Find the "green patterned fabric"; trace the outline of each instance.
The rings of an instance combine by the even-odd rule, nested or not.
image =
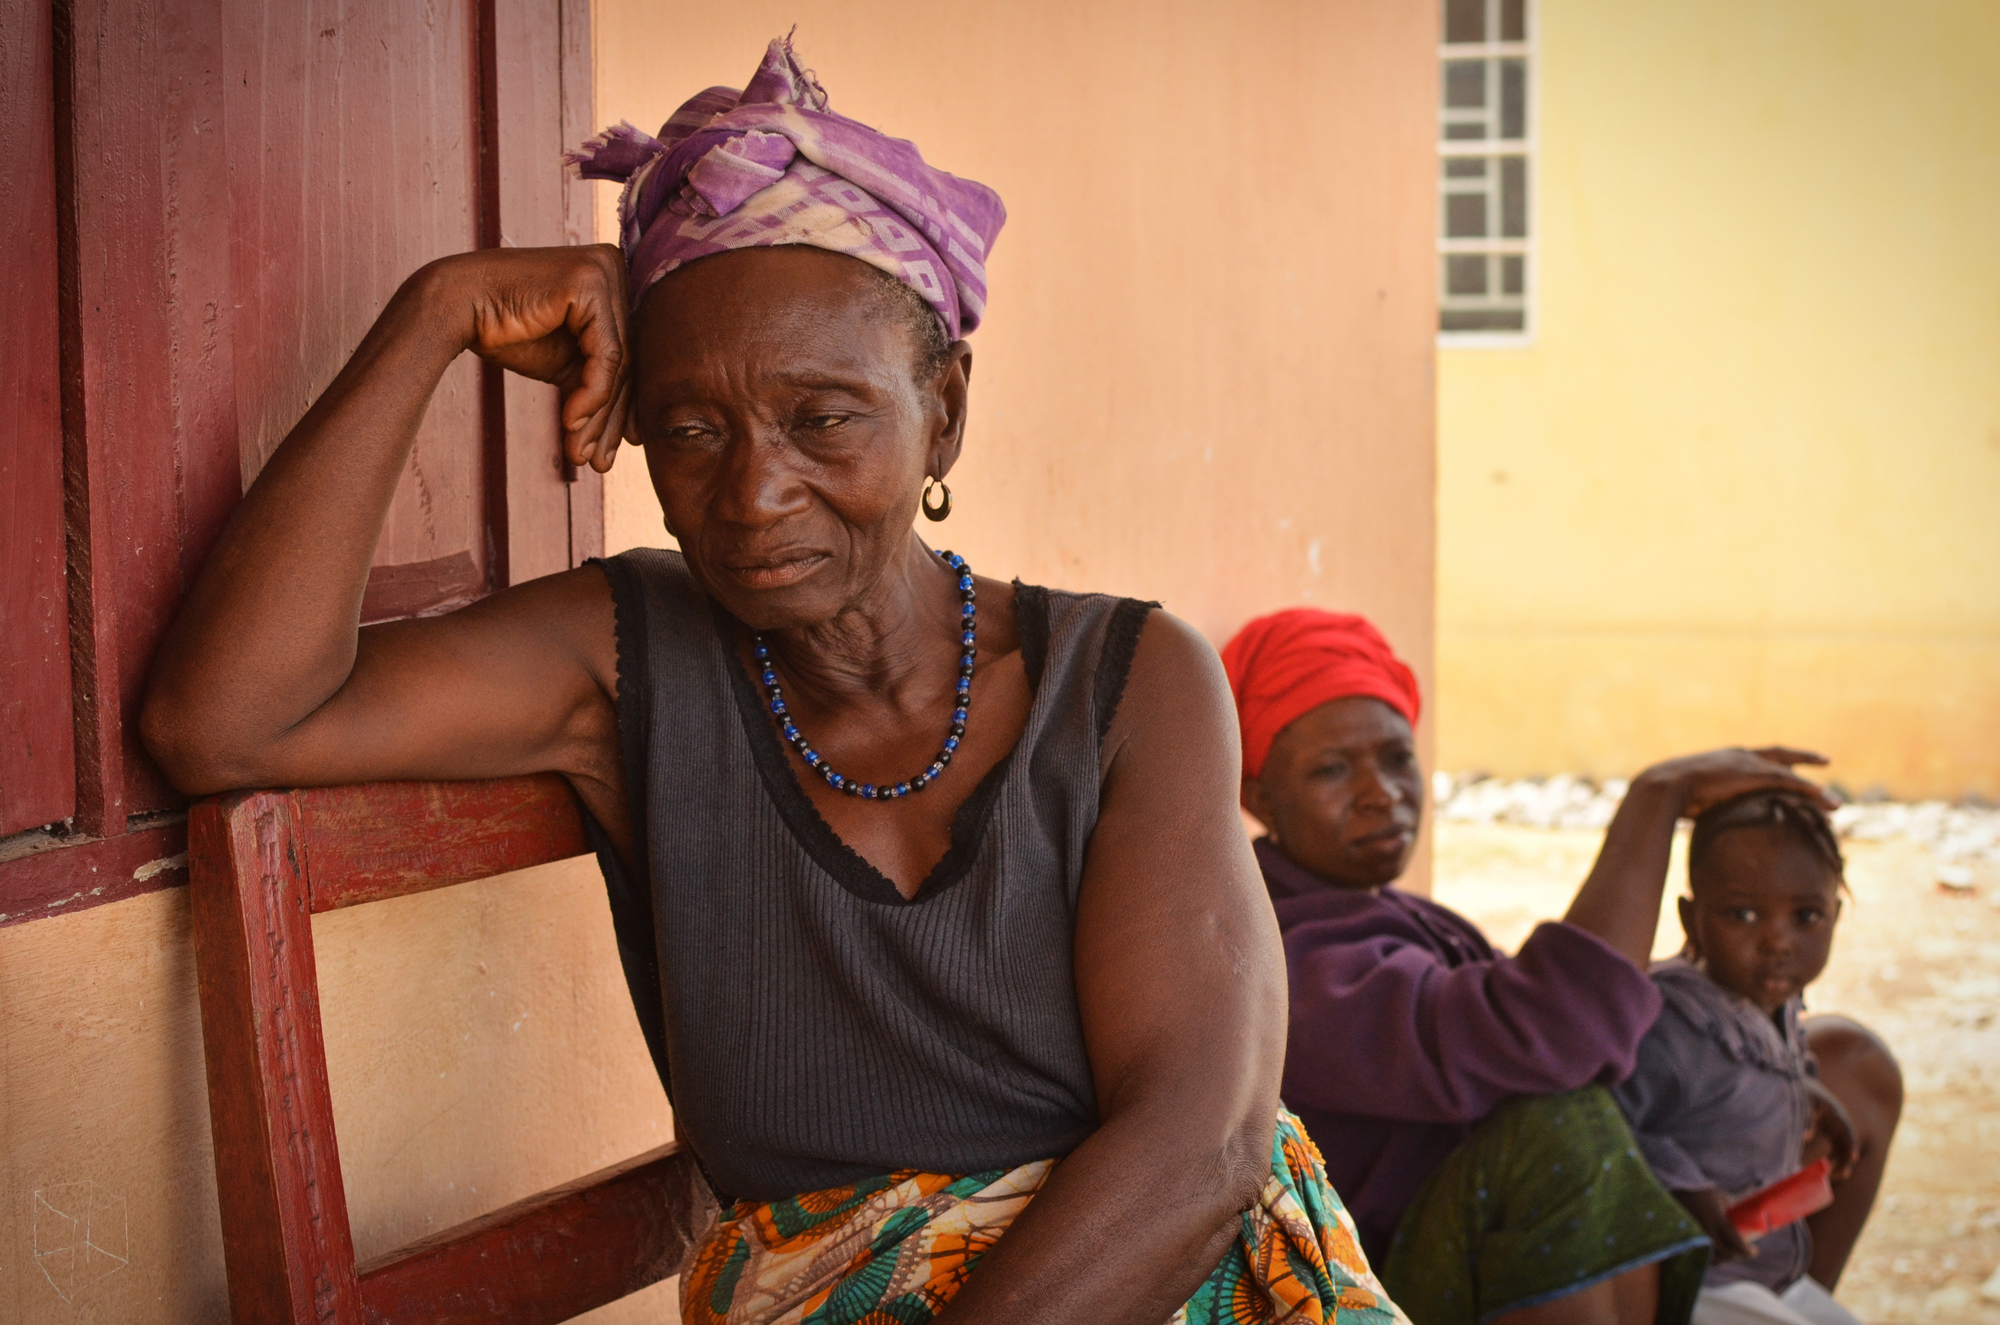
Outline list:
[[[1593,1086],[1577,1092],[1512,1101],[1483,1121],[1427,1182],[1399,1225],[1381,1278],[1415,1325],[1478,1325],[1499,1315],[1553,1300],[1649,1263],[1660,1262],[1659,1325],[1687,1325],[1707,1262],[1709,1241],[1679,1203],[1658,1183],[1640,1155],[1628,1127],[1607,1090]]]

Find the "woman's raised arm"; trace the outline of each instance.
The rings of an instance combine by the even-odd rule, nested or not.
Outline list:
[[[613,648],[608,588],[594,570],[549,577],[444,617],[359,629],[358,621],[372,555],[426,406],[449,363],[465,350],[564,388],[564,447],[571,462],[608,468],[620,435],[626,388],[626,306],[623,263],[613,247],[487,251],[442,259],[421,269],[399,289],[342,371],[277,450],[226,526],[158,654],[140,724],[146,745],[175,784],[193,794],[251,785],[323,783],[387,778],[485,776],[552,768],[590,776],[602,762]]]
[[[1635,778],[1609,825],[1598,857],[1563,920],[1603,939],[1645,972],[1649,963],[1665,885],[1675,826],[1680,818],[1696,816],[1710,806],[1759,790],[1781,790],[1807,796],[1831,809],[1833,804],[1819,787],[1790,771],[1793,765],[1826,763],[1824,757],[1809,751],[1772,747],[1755,750],[1728,748],[1669,760],[1652,766]]]

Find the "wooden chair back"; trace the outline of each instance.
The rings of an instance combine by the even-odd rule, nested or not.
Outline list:
[[[408,783],[233,794],[197,802],[189,823],[190,886],[214,1146],[232,1315],[239,1325],[272,1322],[391,1325],[505,1321],[528,1325],[565,1320],[678,1272],[705,1213],[703,1188],[690,1156],[670,1144],[357,1266],[340,1170],[320,1017],[311,920],[314,913],[452,885],[587,852],[581,810],[562,778],[542,776],[467,783]]]

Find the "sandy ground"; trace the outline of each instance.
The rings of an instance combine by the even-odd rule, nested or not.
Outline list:
[[[1810,1011],[1846,1013],[1878,1030],[1896,1051],[1906,1077],[1906,1105],[1877,1208],[1839,1287],[1839,1297],[1869,1325],[1912,1325],[1930,1322],[2000,1325],[2000,865],[1982,859],[1968,876],[1955,860],[1944,872],[1967,891],[1939,886],[1940,862],[1926,845],[1900,838],[1846,843],[1852,897],[1840,922],[1829,970],[1808,992]],[[1588,868],[1601,836],[1597,831],[1444,821],[1437,831],[1436,897],[1478,921],[1498,945],[1511,948],[1542,918],[1559,916]],[[1663,955],[1679,948],[1680,934],[1669,903],[1656,950]],[[1678,893],[1684,879],[1682,836],[1669,888]]]

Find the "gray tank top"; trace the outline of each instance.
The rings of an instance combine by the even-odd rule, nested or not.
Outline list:
[[[633,880],[597,832],[622,959],[647,1042],[676,1112],[677,1130],[724,1199],[770,1200],[902,1169],[965,1175],[1067,1154],[1097,1126],[1097,1104],[1081,1031],[1072,967],[1074,919],[1085,854],[1098,815],[1102,748],[1150,603],[1016,585],[1023,655],[1034,699],[1018,746],[981,781],[954,818],[949,850],[911,901],[834,834],[798,784],[759,697],[732,651],[740,626],[699,590],[678,553],[637,549],[604,562],[616,606],[619,727],[638,855],[647,877]]]

